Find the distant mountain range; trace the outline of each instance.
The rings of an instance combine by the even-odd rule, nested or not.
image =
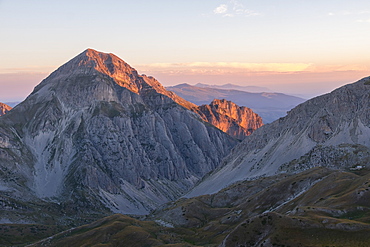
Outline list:
[[[251,109],[262,117],[264,123],[269,123],[281,117],[285,116],[287,112],[297,105],[305,101],[305,99],[280,93],[263,92],[261,93],[254,93],[231,89],[222,89],[210,87],[203,87],[194,86],[187,84],[180,84],[175,86],[167,87],[168,90],[172,91],[181,97],[197,105],[208,104],[215,99],[225,99],[233,102],[240,106],[245,106]]]

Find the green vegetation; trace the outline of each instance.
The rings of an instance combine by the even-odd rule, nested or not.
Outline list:
[[[53,225],[48,225],[26,224],[0,224],[0,246],[21,246],[32,243],[40,239],[46,238],[59,232],[66,229],[64,227]]]

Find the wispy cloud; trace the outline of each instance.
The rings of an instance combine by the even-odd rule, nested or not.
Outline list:
[[[256,16],[261,15],[260,13],[256,12],[245,7],[240,1],[236,0],[229,0],[228,2],[220,5],[213,10],[213,13],[217,15],[221,15],[222,17],[226,17],[243,16]]]
[[[353,12],[345,11],[340,11],[338,12],[329,12],[328,15],[331,16],[346,16],[355,14]]]
[[[368,19],[361,19],[357,20],[357,22],[362,23],[370,23],[370,18]]]
[[[135,65],[135,67],[141,73],[154,75],[157,74],[165,74],[169,76],[174,75],[228,75],[232,76],[237,74],[241,75],[252,74],[289,74],[306,72],[304,73],[324,73],[329,72],[352,71],[369,71],[369,67],[358,65],[336,65],[318,66],[311,63],[250,63],[228,62],[193,62],[191,63],[159,63]]]
[[[370,11],[368,10],[363,10],[361,11],[354,12],[346,11],[330,12],[329,11],[328,16],[335,17],[349,17],[353,19],[351,20],[359,23],[370,23]],[[355,18],[357,19],[354,19]]]
[[[134,66],[140,71],[146,73],[154,73],[183,74],[220,74],[243,73],[257,73],[266,72],[289,73],[294,72],[303,71],[307,70],[311,65],[306,63],[249,63],[227,62],[217,62],[213,63],[207,62],[193,62],[191,63],[164,63],[144,64]]]
[[[213,12],[216,14],[223,14],[227,12],[228,8],[229,7],[225,4],[221,4],[221,5],[216,8],[215,8]]]

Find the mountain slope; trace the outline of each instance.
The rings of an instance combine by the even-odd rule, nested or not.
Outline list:
[[[103,53],[88,49],[65,64],[40,83],[26,100],[18,105],[2,119],[0,124],[11,129],[9,140],[18,140],[17,144],[25,149],[26,154],[22,156],[14,155],[18,159],[26,159],[16,170],[31,169],[22,177],[35,196],[43,200],[72,206],[71,211],[78,212],[101,212],[109,211],[133,214],[144,214],[161,204],[178,197],[188,190],[207,173],[217,167],[221,160],[236,143],[234,139],[211,125],[204,123],[198,115],[189,110],[197,106],[168,91],[153,78],[141,75],[121,59],[112,54]],[[2,152],[8,152],[5,146],[1,148]]]
[[[262,176],[268,176],[282,172],[296,172],[320,165],[330,165],[329,159],[319,162],[321,156],[327,152],[313,152],[314,149],[321,150],[326,147],[330,147],[340,154],[341,144],[359,144],[370,147],[370,99],[369,95],[370,87],[369,82],[370,78],[365,78],[357,82],[340,88],[328,94],[314,98],[296,107],[289,112],[287,116],[269,124],[265,125],[257,130],[234,149],[232,153],[225,159],[222,168],[216,170],[194,189],[188,196],[193,196],[208,193],[214,193],[232,183],[240,180],[256,178]],[[314,162],[290,166],[288,163],[305,155],[311,155],[315,153],[319,158]]]
[[[210,123],[225,132],[241,140],[263,125],[262,118],[255,113],[250,109],[246,107],[240,107],[230,101],[225,100],[221,100],[215,99],[208,105],[202,105],[198,107],[197,113],[206,121]]]
[[[12,109],[13,108],[8,105],[3,103],[0,103],[0,116],[4,115]]]
[[[251,109],[262,117],[264,123],[269,123],[281,117],[285,116],[287,111],[291,110],[295,106],[305,101],[305,100],[301,98],[280,93],[272,93],[268,92],[260,93],[254,93],[237,90],[231,90],[206,87],[207,88],[202,87],[192,86],[188,84],[181,84],[166,88],[171,91],[172,91],[181,97],[197,105],[209,104],[213,99],[225,99],[233,102],[240,106],[245,106]]]

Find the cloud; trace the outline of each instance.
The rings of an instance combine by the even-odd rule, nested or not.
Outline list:
[[[368,10],[361,10],[363,11],[355,12],[346,11],[330,12],[327,14],[330,16],[353,16],[366,15],[370,14],[370,11]]]
[[[370,23],[370,19],[361,19],[357,20],[357,22],[362,23]]]
[[[338,12],[329,12],[328,15],[331,16],[346,16],[351,15],[354,13],[347,11],[342,11]]]
[[[258,13],[249,9],[248,9],[240,2],[236,0],[230,0],[231,4],[233,4],[233,11],[234,11],[238,14],[240,14],[248,16],[256,16],[261,14],[259,13]]]
[[[144,73],[158,73],[177,74],[175,75],[184,74],[208,74],[212,75],[231,74],[240,73],[238,74],[251,73],[293,73],[295,72],[306,71],[313,65],[309,63],[250,63],[228,62],[193,62],[191,63],[164,63],[144,64],[135,66],[138,70]]]
[[[366,72],[370,71],[370,67],[355,64],[318,66],[311,63],[251,63],[229,62],[193,62],[189,63],[164,63],[142,64],[133,66],[141,73],[157,76],[158,75],[165,75],[166,77],[177,76],[230,76],[232,77],[237,76],[280,75],[310,73],[308,74],[317,73],[321,74],[323,73],[356,72]]]
[[[213,12],[216,14],[223,14],[227,12],[228,8],[229,7],[225,4],[221,4],[221,5],[216,8],[215,8]]]
[[[362,18],[357,20],[351,19],[354,21],[360,23],[370,23],[370,18],[368,17],[370,13],[370,11],[368,10],[361,10],[363,11],[353,12],[345,11],[333,12],[329,12],[328,15],[333,17],[338,16],[336,17],[341,17],[348,16],[352,18]],[[367,14],[367,17],[363,17],[366,16]]]
[[[262,14],[246,8],[240,1],[234,0],[229,0],[228,3],[229,4],[222,4],[213,10],[213,13],[218,15],[222,15],[222,17],[226,17],[243,16],[257,16]],[[231,8],[229,8],[229,6],[230,4]]]

